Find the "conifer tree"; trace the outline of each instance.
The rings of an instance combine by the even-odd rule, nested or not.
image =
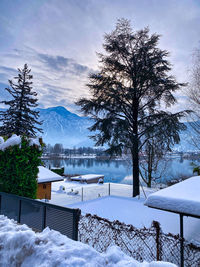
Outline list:
[[[38,99],[36,98],[37,94],[36,92],[32,91],[32,80],[33,76],[30,73],[32,69],[29,69],[27,64],[25,64],[23,69],[18,69],[18,76],[13,78],[17,81],[14,83],[11,79],[9,82],[10,88],[5,88],[12,96],[11,100],[7,100],[0,102],[8,106],[8,109],[0,112],[0,116],[2,123],[0,130],[0,134],[3,136],[10,136],[14,133],[18,135],[24,135],[28,137],[35,137],[37,132],[42,132],[42,129],[35,125],[42,125],[42,122],[38,121],[39,117],[39,111],[34,110],[38,105],[37,103]]]
[[[159,35],[155,34],[150,35],[148,27],[133,33],[129,21],[125,19],[118,20],[115,31],[105,35],[104,47],[106,54],[98,54],[100,59],[100,69],[98,73],[91,74],[88,86],[91,93],[90,99],[81,98],[77,103],[85,114],[90,116],[94,119],[94,123],[90,130],[96,132],[93,137],[98,146],[108,143],[109,148],[107,152],[121,154],[124,149],[129,150],[132,156],[133,178],[133,197],[139,194],[139,152],[146,143],[150,136],[152,138],[158,136],[168,139],[173,143],[179,142],[179,137],[178,132],[184,128],[179,119],[184,115],[184,111],[174,114],[166,111],[165,106],[169,107],[176,103],[176,98],[172,94],[185,84],[177,83],[175,78],[167,73],[172,69],[167,59],[168,55],[167,51],[158,48]]]

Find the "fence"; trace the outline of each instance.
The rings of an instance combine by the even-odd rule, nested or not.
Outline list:
[[[41,231],[47,226],[50,228],[60,232],[65,235],[74,240],[78,240],[78,223],[80,216],[80,209],[73,209],[57,206],[52,204],[46,203],[40,201],[18,196],[11,194],[0,192],[0,213],[8,217],[8,218],[16,220],[18,223],[25,224],[32,228],[32,229],[37,231]]]
[[[81,194],[82,196],[82,200],[84,201],[100,197],[105,196],[111,196],[109,195],[115,196],[113,195],[117,196],[132,197],[132,192],[133,188],[131,185],[112,183],[106,183],[102,184],[94,185],[83,187],[82,190]]]
[[[88,214],[81,217],[79,223],[79,240],[84,243],[86,243],[93,247],[100,252],[104,252],[111,245],[117,245],[128,255],[139,261],[151,261],[160,260],[174,263],[180,266],[180,239],[179,235],[165,234],[162,231],[158,222],[153,222],[151,228],[144,228],[140,229],[136,228],[131,225],[127,225],[118,221],[112,222],[106,219],[93,215]],[[200,247],[199,247],[184,240],[184,267],[200,267]]]
[[[120,184],[114,183],[94,184],[90,184],[84,185],[82,186],[77,184],[77,185],[66,183],[66,186],[64,186],[64,190],[53,190],[53,192],[62,193],[62,197],[63,201],[66,205],[73,204],[78,202],[91,200],[94,199],[101,197],[109,196],[109,195],[113,196],[132,197],[132,192],[133,188],[132,185]],[[52,195],[51,203],[60,204],[60,200],[57,196],[59,195],[55,194]],[[147,195],[151,192],[155,191],[155,189],[149,189],[145,189]],[[144,196],[143,190],[141,188],[141,196]]]

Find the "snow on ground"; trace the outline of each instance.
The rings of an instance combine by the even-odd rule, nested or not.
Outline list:
[[[127,224],[131,224],[138,228],[146,227],[150,227],[153,220],[160,222],[162,229],[164,233],[168,233],[179,234],[179,215],[171,213],[154,209],[144,206],[144,198],[139,199],[135,198],[129,198],[123,197],[111,196],[109,197],[104,197],[84,202],[81,202],[69,205],[69,207],[74,208],[80,208],[82,213],[83,214],[88,213],[97,215],[108,219],[112,221],[118,220]],[[200,220],[193,218],[184,218],[184,232],[185,238],[189,241],[200,242]]]
[[[64,181],[56,182],[52,183],[52,198],[50,202],[51,203],[63,206],[68,206],[68,205],[73,203],[80,202],[82,199],[82,191],[83,193],[83,199],[84,201],[93,199],[104,196],[108,196],[109,194],[109,183],[99,184],[91,184],[76,182],[70,182],[66,180]],[[132,196],[132,186],[128,185],[112,183],[110,183],[110,194],[112,195],[130,197]],[[150,193],[155,192],[155,189],[153,189],[145,188],[145,193],[147,197]],[[141,195],[143,198],[144,194],[141,188]],[[63,189],[65,190],[61,190],[61,188]],[[74,194],[71,193],[74,192]]]
[[[96,185],[98,184],[81,184],[77,182],[67,182],[64,181],[52,183],[52,198],[49,202],[62,206],[74,208],[80,208],[83,214],[88,213],[95,214],[101,217],[104,217],[112,221],[114,220],[118,220],[127,224],[131,224],[136,227],[140,228],[144,227],[150,227],[153,220],[160,222],[163,232],[177,234],[179,233],[179,215],[151,208],[144,206],[145,198],[143,191],[140,188],[141,194],[140,199],[136,198],[132,198],[132,186],[128,185],[111,183],[110,186],[111,197],[108,196],[109,188],[109,184],[107,183]],[[184,236],[188,241],[200,243],[200,220],[189,217],[184,217]],[[144,188],[146,197],[155,192],[155,189]],[[60,186],[64,186],[66,190],[59,190]],[[82,200],[82,187],[83,189],[83,203]]]
[[[47,228],[41,233],[35,233],[25,225],[19,225],[15,222],[1,215],[0,220],[0,266],[5,267],[14,267],[18,266],[25,267],[69,267],[123,267],[127,266],[132,267],[175,267],[175,265],[170,263],[158,262],[146,263],[148,262],[140,263],[124,254],[118,247],[114,246],[109,248],[106,253],[100,253],[87,245],[70,239],[56,231]]]

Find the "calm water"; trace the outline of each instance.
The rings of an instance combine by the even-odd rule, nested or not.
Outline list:
[[[131,169],[131,165],[129,162],[120,160],[116,161],[117,160],[110,160],[84,159],[58,159],[54,160],[43,160],[43,161],[47,167],[51,164],[51,167],[60,167],[64,166],[66,174],[102,174],[105,176],[104,181],[106,182],[121,183],[132,184],[132,180],[130,176],[132,171]],[[193,167],[191,165],[192,160],[184,160],[181,158],[171,158],[160,162],[158,170],[158,177],[161,173],[161,179],[158,179],[159,182],[164,182],[167,180],[169,180],[183,176],[192,176],[192,171]]]

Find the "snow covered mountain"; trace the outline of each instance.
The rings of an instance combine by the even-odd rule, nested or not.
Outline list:
[[[57,106],[59,107],[55,107],[44,109],[38,109],[40,112],[40,120],[43,120],[43,124],[42,127],[44,131],[43,138],[45,143],[47,144],[49,143],[53,145],[56,143],[62,143],[64,147],[94,146],[94,142],[87,136],[94,134],[87,129],[92,125],[92,121],[88,118],[79,116],[69,111],[61,106]],[[181,142],[177,145],[175,145],[173,150],[178,151],[185,151],[183,152],[192,151],[198,150],[192,144],[191,138],[195,135],[194,130],[190,127],[189,123],[185,123],[187,127],[187,130],[180,133]]]
[[[82,146],[95,146],[92,140],[87,137],[92,133],[87,129],[92,125],[92,121],[88,118],[79,116],[69,111],[61,106],[57,106],[59,107],[55,107],[44,109],[37,109],[40,113],[40,118],[43,122],[42,128],[44,132],[42,136],[45,143],[53,145],[56,143],[60,143],[64,145],[63,146],[67,148],[75,146],[77,147]]]
[[[194,139],[197,134],[191,126],[190,123],[186,122],[185,123],[186,127],[187,125],[187,129],[184,131],[180,132],[180,140],[181,140],[179,144],[175,144],[173,148],[174,151],[183,152],[194,152],[199,151],[198,149],[194,144],[192,140]]]
[[[93,135],[88,129],[92,124],[92,120],[86,117],[81,117],[69,111],[61,106],[56,106],[58,107],[53,107],[45,109],[38,108],[37,110],[40,112],[40,119],[43,123],[42,127],[44,132],[42,136],[45,143],[53,145],[57,143],[61,143],[66,148],[71,148],[75,146],[77,147],[84,146],[89,147],[87,146],[93,147],[94,143],[88,136]],[[198,149],[192,145],[192,138],[195,134],[194,130],[190,127],[189,123],[185,123],[187,127],[187,130],[180,133],[181,142],[177,146],[176,144],[172,150],[182,152],[195,151]]]

